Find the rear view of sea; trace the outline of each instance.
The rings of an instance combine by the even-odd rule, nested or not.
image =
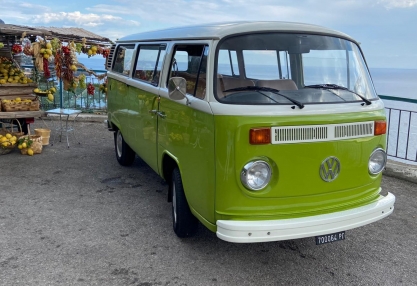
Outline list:
[[[399,97],[408,98],[417,100],[417,69],[406,69],[384,68],[370,68],[371,75],[377,92],[380,95],[392,96]]]

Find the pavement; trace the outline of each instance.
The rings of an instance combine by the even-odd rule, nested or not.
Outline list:
[[[0,285],[107,286],[172,286],[187,285],[220,286],[237,285],[241,286],[266,285],[417,285],[417,248],[416,233],[417,201],[416,184],[386,176],[382,178],[383,189],[392,192],[396,197],[395,211],[387,218],[369,225],[347,231],[346,241],[316,246],[314,238],[252,244],[232,244],[219,239],[201,224],[195,237],[184,239],[177,238],[172,229],[171,204],[167,203],[168,185],[151,168],[138,158],[128,167],[120,166],[115,158],[113,134],[105,129],[103,122],[106,118],[102,115],[83,114],[78,119],[75,138],[70,135],[70,149],[64,140],[44,147],[41,155],[24,156],[16,149],[9,154],[0,156],[0,233]],[[31,129],[42,128],[44,122],[36,120]],[[43,121],[53,127],[48,118]]]
[[[404,163],[389,159],[386,168],[383,173],[386,176],[392,177],[410,182],[417,184],[417,162],[413,165],[411,161],[410,164]],[[84,122],[93,122],[104,123],[107,118],[107,113],[97,112],[99,113],[82,113],[77,117],[77,121]],[[48,117],[43,119],[49,119]]]

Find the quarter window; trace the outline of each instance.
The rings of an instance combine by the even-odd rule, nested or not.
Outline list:
[[[208,46],[204,45],[177,45],[175,49],[171,65],[171,70],[170,77],[182,77],[187,81],[186,90],[187,94],[203,99],[205,97],[206,89],[206,71],[208,50]]]
[[[237,55],[236,51],[226,50],[219,50],[218,67],[218,72],[224,75],[233,76],[239,76],[239,72],[237,59]]]
[[[158,85],[163,61],[165,54],[165,45],[145,45],[145,46],[139,46],[138,57],[134,73],[133,78],[148,82],[154,85]]]
[[[124,75],[128,76],[130,72],[133,55],[134,45],[119,45],[117,49],[116,56],[113,67],[113,71]]]

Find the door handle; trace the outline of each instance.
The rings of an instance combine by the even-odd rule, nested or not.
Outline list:
[[[158,111],[155,113],[162,118],[166,118],[166,114],[164,112]]]
[[[162,118],[166,118],[166,116],[165,112],[163,112],[156,110],[149,110],[150,115],[151,114],[154,114],[160,116]]]

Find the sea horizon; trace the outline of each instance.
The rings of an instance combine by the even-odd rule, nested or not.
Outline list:
[[[380,67],[374,68],[370,67],[370,72],[378,95],[392,96],[413,99],[417,99],[417,69],[405,68],[384,68]],[[97,70],[105,70],[106,59],[99,56],[86,58],[78,58],[79,62],[85,65],[88,69]]]

